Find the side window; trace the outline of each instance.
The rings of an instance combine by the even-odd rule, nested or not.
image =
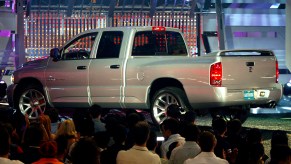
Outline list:
[[[85,34],[81,36],[80,36],[75,39],[65,47],[64,48],[62,56],[63,61],[64,60],[77,60],[88,59],[90,58],[90,54],[93,47],[94,42],[97,35],[97,31],[93,33]]]
[[[119,31],[108,31],[103,33],[101,37],[97,52],[96,58],[119,58],[119,55],[122,41],[123,37],[123,32]]]
[[[180,33],[176,32],[169,32],[171,31],[163,32],[141,31],[143,32],[137,32],[134,39],[133,47],[132,52],[132,56],[188,56],[187,51],[185,43]]]

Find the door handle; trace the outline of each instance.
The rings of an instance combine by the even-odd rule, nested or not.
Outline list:
[[[255,65],[255,63],[253,62],[246,62],[246,66],[251,67]]]
[[[110,68],[113,69],[119,69],[120,67],[120,65],[110,65]]]
[[[77,66],[78,71],[79,70],[83,70],[87,68],[86,66]]]

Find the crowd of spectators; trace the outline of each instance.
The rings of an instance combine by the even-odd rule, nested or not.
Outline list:
[[[195,124],[196,112],[189,111],[182,115],[178,111],[178,105],[169,105],[167,118],[160,125],[158,132],[156,127],[147,120],[142,113],[133,110],[126,112],[108,112],[104,117],[101,106],[94,105],[87,110],[76,110],[71,119],[60,121],[57,116],[57,112],[54,108],[46,115],[41,115],[38,119],[30,120],[25,116],[21,118],[8,121],[2,121],[0,125],[0,164],[48,164],[132,164],[200,164],[204,163],[215,164],[291,164],[291,152],[288,143],[288,137],[286,132],[278,130],[272,133],[270,157],[266,155],[262,141],[262,135],[259,129],[249,129],[246,133],[242,133],[242,125],[240,121],[236,119],[230,121],[220,118],[213,119],[211,128],[200,127]],[[161,134],[165,139],[161,142],[157,142],[157,134]]]

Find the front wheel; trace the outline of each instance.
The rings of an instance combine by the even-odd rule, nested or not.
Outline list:
[[[176,104],[180,106],[181,107],[179,112],[182,114],[185,114],[187,110],[191,109],[191,107],[189,104],[187,97],[185,93],[182,89],[174,87],[166,87],[159,90],[154,94],[151,104],[151,111],[154,124],[155,123],[160,124],[163,120],[167,118],[167,110],[168,106],[172,104]]]
[[[28,115],[29,120],[30,119],[34,119],[40,117],[38,116],[42,114],[45,112],[46,106],[46,100],[43,92],[41,87],[36,86],[32,85],[33,86],[29,86],[21,88],[15,98],[14,107],[18,110],[24,115]]]

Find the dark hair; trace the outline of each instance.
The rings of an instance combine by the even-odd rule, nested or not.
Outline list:
[[[186,112],[184,116],[184,121],[186,124],[189,123],[193,123],[194,122],[196,118],[196,113],[192,110],[190,110]]]
[[[215,118],[217,119],[213,119],[212,123],[212,127],[215,133],[220,134],[221,134],[226,131],[227,127],[227,122],[222,118]]]
[[[275,146],[271,148],[270,154],[271,156],[271,160],[270,164],[276,164],[280,162],[284,162],[285,160],[285,162],[289,160],[288,158],[291,156],[291,150],[289,146],[287,145],[275,145]]]
[[[69,136],[61,135],[59,135],[55,140],[57,144],[57,153],[58,155],[62,155],[62,154],[66,153],[67,147],[68,149],[68,144]]]
[[[216,142],[217,142],[215,137],[213,133],[212,135],[212,133],[208,131],[203,131],[205,132],[202,132],[198,140],[199,145],[201,149],[201,151],[206,152],[211,152],[211,151],[215,146]]]
[[[140,145],[145,144],[148,139],[150,131],[150,127],[148,123],[145,121],[138,121],[140,122],[136,123],[133,129],[133,132],[135,144]]]
[[[55,108],[48,108],[50,109],[46,109],[45,112],[49,117],[51,121],[51,123],[55,123],[59,121],[60,120],[59,115],[59,113],[57,109]]]
[[[115,143],[123,143],[126,139],[127,135],[127,131],[125,126],[121,124],[117,124],[119,125],[114,126],[112,130],[112,136]]]
[[[44,131],[41,126],[43,126],[39,123],[35,122],[34,123],[30,123],[29,127],[25,130],[23,138],[24,144],[26,146],[40,146],[40,145],[44,138]]]
[[[236,134],[240,132],[242,127],[242,124],[240,120],[238,119],[233,119],[231,120],[227,123],[228,127],[227,129],[228,133],[232,134]]]
[[[248,145],[249,144],[257,143],[261,142],[262,138],[262,135],[259,129],[257,128],[253,128],[249,130],[246,137]]]
[[[186,138],[184,139],[187,141],[197,141],[200,133],[200,129],[194,124],[192,123],[188,123],[190,124],[186,124],[184,128],[183,127],[182,136]]]
[[[249,145],[249,163],[255,163],[261,159],[265,153],[264,152],[264,148],[262,143],[258,142],[259,143],[254,143]]]
[[[40,153],[43,158],[55,158],[57,153],[57,143],[54,141],[47,141],[43,142],[40,146],[40,150],[39,148]]]
[[[89,112],[93,118],[95,118],[101,115],[102,113],[102,109],[99,105],[95,104],[93,105],[89,108]]]
[[[156,131],[151,130],[150,133],[149,138],[147,142],[147,148],[150,150],[154,150],[157,146],[157,136],[155,132]]]
[[[165,120],[164,120],[161,125],[162,126],[164,130],[170,130],[172,134],[177,134],[179,130],[179,123],[176,119],[170,118]]]
[[[10,149],[10,137],[8,132],[6,128],[1,125],[0,126],[0,154],[1,156],[6,155],[9,153]]]
[[[170,104],[167,108],[167,116],[168,116],[175,119],[180,119],[181,115],[180,111],[181,109],[181,107],[179,105],[175,104]]]
[[[81,136],[93,136],[94,132],[94,123],[92,119],[88,118],[83,118],[85,119],[80,120],[79,125],[79,132]]]
[[[272,147],[276,145],[287,145],[288,147],[288,137],[286,132],[281,130],[277,130],[272,133],[271,146]]]
[[[76,142],[71,152],[71,159],[73,164],[99,164],[100,152],[93,139],[89,137],[84,137],[86,138],[82,138],[77,142]]]

